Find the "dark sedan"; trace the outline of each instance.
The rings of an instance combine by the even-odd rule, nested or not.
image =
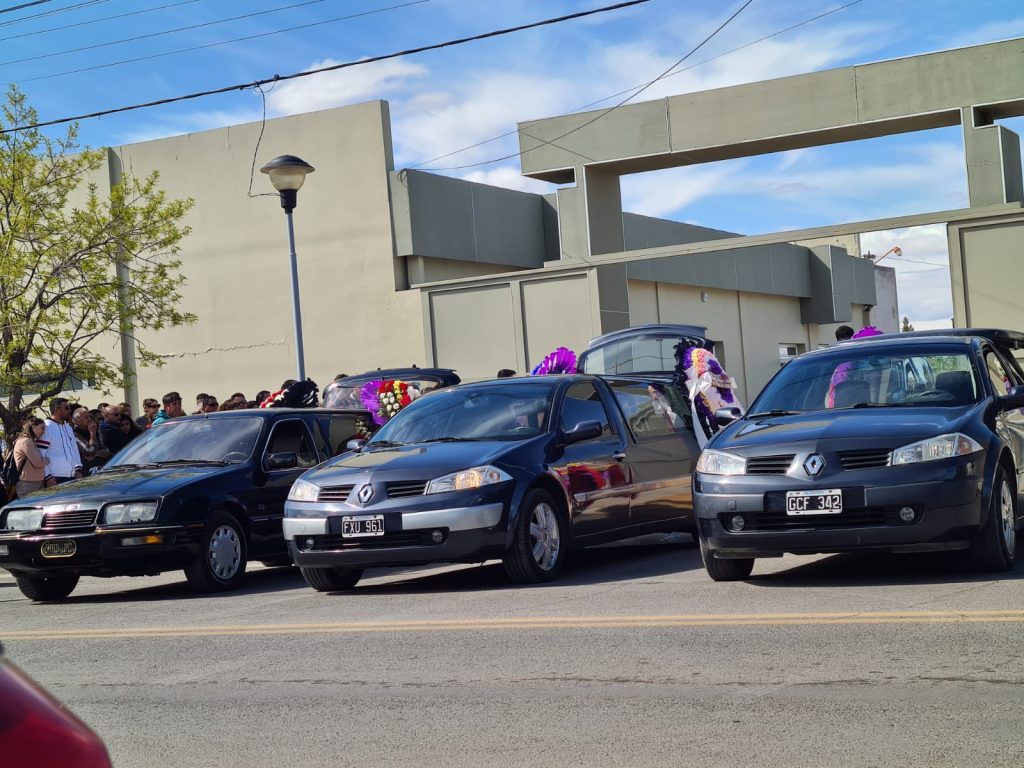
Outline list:
[[[289,564],[281,524],[287,492],[298,475],[333,455],[360,433],[367,414],[318,409],[272,409],[230,411],[171,420],[152,428],[115,456],[101,471],[81,480],[39,491],[0,509],[0,565],[13,573],[23,594],[37,600],[62,599],[71,593],[82,576],[152,575],[183,568],[190,584],[201,592],[234,588],[242,579],[248,560]]]
[[[586,376],[550,376],[499,380],[455,387],[426,395],[402,410],[357,452],[346,454],[303,475],[294,485],[286,505],[284,531],[294,560],[311,586],[322,591],[352,588],[366,567],[444,562],[475,562],[500,557],[513,582],[548,581],[559,573],[569,548],[658,531],[691,530],[690,473],[698,452],[688,421],[689,409],[679,392],[667,381],[651,379],[608,379]]]
[[[693,481],[701,551],[708,574],[717,581],[749,577],[755,558],[871,549],[898,552],[965,550],[965,561],[976,570],[1000,571],[1015,563],[1019,484],[1024,454],[1024,375],[1012,352],[1024,347],[1024,335],[1005,331],[962,330],[872,337],[801,355],[780,371],[753,402],[747,415],[732,422],[713,438],[701,456]],[[723,424],[736,416],[718,412]]]

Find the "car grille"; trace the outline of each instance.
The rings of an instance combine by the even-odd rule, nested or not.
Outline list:
[[[353,483],[346,485],[323,487],[319,490],[317,497],[317,502],[343,502],[347,500],[354,487]]]
[[[783,475],[787,473],[793,462],[794,454],[786,455],[762,456],[748,458],[746,464],[746,473],[749,475]]]
[[[340,535],[333,535],[310,537],[297,537],[296,542],[301,551],[335,551],[361,549],[386,549],[390,548],[424,546],[436,546],[432,539],[433,530],[398,532],[382,536],[358,538],[344,538]],[[446,533],[446,529],[439,529]]]
[[[401,498],[406,498],[416,496],[423,495],[428,481],[406,481],[404,482],[390,482],[385,485],[388,498],[394,499]]]
[[[91,528],[96,524],[97,510],[71,510],[47,513],[43,516],[41,529],[60,530],[83,528]]]
[[[867,450],[851,450],[838,452],[839,457],[843,470],[869,469],[889,466],[891,452],[888,450],[871,449]]]
[[[769,531],[805,529],[852,528],[879,526],[904,526],[914,524],[900,520],[897,508],[864,508],[847,510],[837,515],[823,515],[817,516],[807,515],[791,516],[781,512],[731,512],[719,514],[719,518],[723,526],[729,532],[731,519],[739,513],[744,519],[743,532],[752,531]]]

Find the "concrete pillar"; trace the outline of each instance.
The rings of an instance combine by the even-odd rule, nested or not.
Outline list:
[[[1017,134],[1003,126],[993,124],[991,117],[979,108],[965,107],[961,111],[966,159],[970,206],[977,207],[1024,201],[1024,178],[1022,174],[1020,140]]]
[[[585,212],[590,255],[617,253],[624,250],[624,237],[620,181],[619,174],[594,167],[577,168],[577,179],[582,178],[585,200]]]
[[[586,211],[583,190],[579,186],[557,189],[558,234],[559,238],[559,259],[584,261],[589,253],[588,249],[586,223]]]
[[[596,268],[598,287],[600,326],[600,333],[602,334],[630,327],[630,320],[628,286],[627,265],[623,263],[600,266]]]

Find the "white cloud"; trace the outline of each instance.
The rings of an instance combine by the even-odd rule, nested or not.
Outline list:
[[[623,177],[622,182],[623,208],[630,212],[649,216],[662,217],[677,214],[686,206],[699,199],[721,193],[725,189],[738,189],[743,186],[744,161],[724,164],[711,164],[678,168]]]
[[[1024,36],[1024,15],[1012,18],[988,23],[968,31],[948,42],[944,47],[961,47],[982,44]]]
[[[898,298],[901,317],[906,315],[917,330],[948,327],[953,314],[951,281],[948,265],[948,249],[945,224],[928,225],[863,234],[861,238],[862,249],[880,256],[894,246],[900,246],[902,256],[887,256],[881,264],[896,268]]]
[[[426,67],[404,60],[386,60],[318,74],[281,83],[267,93],[268,110],[276,116],[297,114],[321,110],[369,100],[383,98],[389,94],[399,92],[410,85],[411,80],[425,78],[429,73]],[[325,59],[311,64],[306,71],[335,65],[341,62],[331,59]]]
[[[554,185],[523,176],[517,167],[507,165],[491,168],[487,170],[474,170],[461,177],[469,181],[528,192],[543,194],[550,192],[555,189]]]

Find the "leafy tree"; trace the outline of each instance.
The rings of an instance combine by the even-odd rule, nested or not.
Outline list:
[[[139,180],[128,174],[105,196],[91,180],[104,168],[106,152],[79,146],[77,125],[73,125],[55,139],[35,129],[0,134],[0,421],[10,441],[26,416],[79,379],[103,390],[125,385],[130,372],[101,354],[100,349],[116,344],[121,335],[191,323],[196,317],[177,308],[181,298],[180,243],[190,230],[181,223],[194,201],[169,199],[158,187],[158,173]],[[0,129],[35,123],[38,115],[18,89],[11,85],[0,109]],[[136,338],[136,360],[141,365],[160,364],[158,357]]]
[[[908,317],[904,316],[902,320],[901,332],[913,332],[915,329],[913,325],[910,322]]]

